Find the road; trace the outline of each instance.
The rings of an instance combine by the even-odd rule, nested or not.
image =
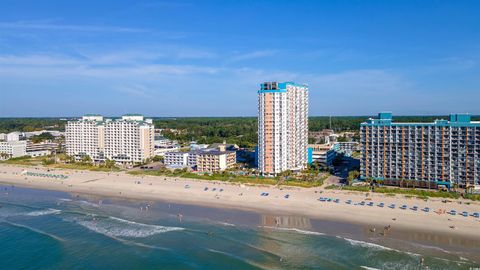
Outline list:
[[[346,183],[349,171],[353,170],[354,168],[358,168],[360,164],[360,161],[351,157],[343,157],[343,158],[340,164],[340,165],[334,167],[334,174],[325,180],[324,186],[333,185],[333,184],[337,185],[344,184]]]

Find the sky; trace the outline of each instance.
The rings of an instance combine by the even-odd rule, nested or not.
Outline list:
[[[50,1],[1,0],[0,8],[0,117],[78,116],[89,113],[117,116],[128,112],[158,117],[183,116],[255,116],[257,112],[257,90],[263,81],[289,81],[308,84],[310,96],[309,115],[373,115],[380,111],[391,111],[397,115],[441,115],[457,112],[480,114],[480,1],[395,1],[351,0],[285,1],[281,0],[237,1],[182,0]]]

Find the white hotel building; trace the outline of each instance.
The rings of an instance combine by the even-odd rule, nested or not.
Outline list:
[[[276,82],[267,82],[260,85],[258,92],[258,108],[259,112],[258,123],[258,167],[262,175],[274,176],[286,170],[300,170],[306,167],[308,155],[307,149],[308,141],[308,86],[296,84],[291,82],[278,83]]]
[[[149,158],[153,157],[154,149],[154,126],[151,119],[146,119],[141,115],[125,115],[118,119],[104,119],[104,117],[99,115],[87,115],[76,121],[68,121],[65,134],[67,155],[74,156],[78,159],[84,156],[89,156],[95,161],[102,161],[108,159],[127,164],[142,162]]]

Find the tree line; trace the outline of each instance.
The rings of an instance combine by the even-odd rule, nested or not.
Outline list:
[[[155,126],[155,128],[166,129],[162,134],[167,138],[184,142],[195,141],[208,144],[221,142],[225,140],[229,143],[237,144],[242,147],[254,147],[257,143],[257,117],[180,117],[178,118],[153,118]],[[53,129],[64,131],[66,122],[57,118],[0,118],[0,133],[5,133],[13,131],[17,131],[26,132],[47,129]],[[331,128],[337,132],[346,131],[358,131],[360,123],[365,121],[370,117],[377,117],[375,116],[313,116],[309,118],[309,131],[318,131]],[[394,121],[401,122],[431,122],[437,119],[448,119],[448,116],[394,116]],[[480,117],[476,116],[471,119],[475,121],[480,121]]]

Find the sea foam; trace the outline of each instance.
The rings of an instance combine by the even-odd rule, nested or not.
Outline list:
[[[344,240],[348,242],[352,245],[355,246],[359,246],[367,248],[370,248],[375,250],[379,250],[392,251],[400,253],[404,253],[413,256],[421,256],[421,255],[414,253],[406,251],[402,251],[395,249],[387,247],[377,244],[363,241],[350,239],[348,238],[338,236],[336,237]]]
[[[53,209],[49,208],[51,209],[40,210],[31,212],[25,214],[25,216],[40,216],[53,214],[57,214],[61,212],[62,211],[57,209]]]
[[[141,238],[168,232],[184,230],[184,228],[176,227],[169,227],[157,225],[153,225],[140,223],[119,218],[113,217],[107,217],[109,218],[89,219],[81,219],[77,218],[72,221],[92,231],[111,237]]]
[[[275,230],[284,231],[295,232],[300,234],[311,235],[326,235],[323,233],[313,231],[303,230],[295,228],[286,228],[280,227],[266,226],[262,226],[262,228],[274,229]]]

